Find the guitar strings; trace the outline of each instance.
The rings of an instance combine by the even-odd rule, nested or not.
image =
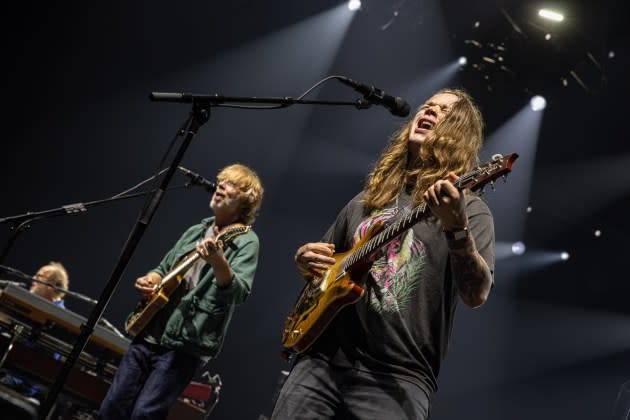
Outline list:
[[[426,212],[427,203],[424,202],[413,209],[396,223],[388,227],[361,246],[356,252],[344,259],[341,265],[342,269],[336,278],[338,280],[343,277],[344,273],[353,265],[371,253],[383,244],[411,226],[420,216]],[[481,166],[470,172],[460,177],[455,183],[456,187],[461,189],[463,186],[483,172],[491,169],[495,169],[502,163],[500,161],[489,163]]]

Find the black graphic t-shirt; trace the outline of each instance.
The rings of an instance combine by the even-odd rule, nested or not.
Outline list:
[[[308,352],[313,356],[324,358],[339,366],[349,366],[376,374],[394,376],[418,384],[430,395],[437,390],[437,379],[441,362],[446,354],[458,298],[457,291],[446,240],[441,224],[435,216],[427,215],[412,227],[382,247],[373,257],[374,261],[364,282],[365,294],[358,302],[341,310]],[[351,248],[377,222],[391,222],[412,208],[410,194],[402,193],[395,204],[388,208],[376,210],[368,214],[361,201],[364,193],[360,193],[344,207],[321,241],[335,244],[337,252],[343,252]],[[476,196],[468,195],[467,202],[468,228],[475,241],[478,251],[494,272],[494,231],[492,215],[486,204]]]

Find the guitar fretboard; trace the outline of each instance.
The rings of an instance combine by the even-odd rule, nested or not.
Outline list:
[[[340,276],[351,267],[355,264],[371,254],[385,244],[416,224],[425,213],[427,208],[426,201],[414,208],[397,222],[389,226],[369,240],[345,259],[341,265]],[[469,184],[483,171],[487,170],[487,168],[478,168],[459,178],[454,184],[458,189],[463,189]]]

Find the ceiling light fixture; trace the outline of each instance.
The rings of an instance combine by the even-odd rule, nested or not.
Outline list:
[[[560,22],[564,20],[564,16],[562,14],[546,9],[540,9],[538,13],[539,16],[553,21]]]

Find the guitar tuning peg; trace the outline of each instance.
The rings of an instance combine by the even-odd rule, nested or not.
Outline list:
[[[505,175],[502,175],[502,178],[505,183],[507,182],[507,174],[503,174]]]
[[[496,184],[494,180],[490,182],[491,187],[493,191],[496,191]]]

